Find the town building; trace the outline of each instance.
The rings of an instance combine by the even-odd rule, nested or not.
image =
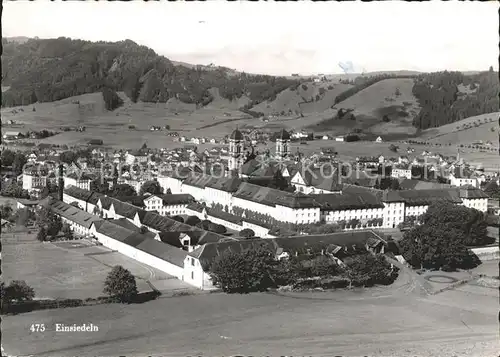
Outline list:
[[[90,176],[85,173],[81,173],[73,172],[63,176],[64,183],[64,187],[66,188],[70,186],[74,186],[84,190],[90,190],[90,186],[92,179]]]
[[[136,151],[132,151],[127,153],[125,157],[125,160],[126,164],[130,165],[138,163],[147,163],[148,161],[148,154],[143,151],[140,150]]]

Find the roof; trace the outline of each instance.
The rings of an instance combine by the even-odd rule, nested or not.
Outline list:
[[[194,202],[187,205],[186,208],[187,209],[197,212],[201,213],[206,207],[200,203],[196,202]]]
[[[146,239],[136,246],[136,248],[156,257],[166,261],[175,265],[179,267],[184,267],[184,262],[187,252],[177,247],[158,241],[154,239]]]
[[[66,194],[69,196],[95,205],[99,199],[100,198],[104,196],[104,195],[94,191],[90,191],[82,189],[72,185],[71,185],[64,189],[64,194]]]
[[[299,193],[291,193],[274,189],[268,187],[264,187],[244,182],[233,196],[234,197],[270,206],[274,206],[279,205],[291,208],[310,208],[319,207],[318,203],[310,196]]]
[[[312,195],[316,201],[321,204],[321,210],[342,210],[363,209],[382,208],[385,206],[383,204],[376,196],[366,192],[364,193],[348,193],[336,194],[322,194]]]
[[[119,225],[114,221],[100,221],[95,223],[96,231],[102,234],[147,253],[151,255],[171,263],[182,268],[183,266],[184,259],[187,253],[177,247],[161,242],[149,237],[147,234],[143,234],[130,230]]]
[[[231,133],[230,138],[232,140],[236,140],[240,141],[244,139],[243,134],[237,129]]]
[[[207,208],[207,214],[212,217],[218,218],[225,221],[236,224],[241,225],[243,220],[242,218],[238,216],[221,210],[209,208]]]
[[[449,189],[439,189],[417,190],[389,191],[384,194],[383,202],[403,202],[407,205],[429,205],[435,202],[462,203],[458,188],[451,188]]]
[[[124,202],[120,201],[119,199],[113,198],[109,198],[116,214],[130,219],[134,219],[136,213],[141,210],[140,208],[131,204]]]
[[[364,248],[367,243],[373,246],[375,241],[384,242],[381,237],[371,230],[362,231],[344,232],[322,235],[298,236],[283,238],[274,238],[226,241],[215,243],[208,243],[187,254],[199,260],[204,271],[208,271],[213,260],[218,256],[227,251],[238,252],[261,246],[275,253],[279,251],[284,251],[289,253],[303,251],[306,249],[318,250],[327,249],[333,245],[344,247],[350,247],[354,246]]]
[[[186,204],[196,201],[192,195],[188,194],[167,194],[165,195],[158,196],[162,199],[164,205],[169,205]]]
[[[472,199],[478,199],[489,198],[489,197],[486,193],[479,189],[469,185],[470,186],[464,186],[460,187],[459,193],[461,198]]]
[[[276,138],[276,139],[281,140],[290,140],[290,134],[284,129],[282,129]]]
[[[429,181],[424,181],[413,179],[405,179],[400,182],[400,189],[403,190],[416,190],[431,189],[446,188],[450,188],[451,186],[447,184],[445,184]]]
[[[93,222],[102,220],[101,218],[95,215],[89,213],[76,207],[58,200],[52,200],[49,205],[52,210],[58,215],[67,219],[77,224],[86,228],[90,228]]]

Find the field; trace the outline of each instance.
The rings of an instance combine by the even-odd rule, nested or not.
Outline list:
[[[496,356],[498,352],[497,290],[471,285],[428,296],[403,291],[397,283],[396,287],[376,288],[372,291],[347,291],[304,293],[231,295],[214,294],[164,298],[138,305],[121,306],[117,304],[67,309],[39,311],[15,316],[7,316],[2,320],[3,346],[7,353],[42,356],[114,356],[119,355],[148,356],[178,356],[197,355],[216,356],[245,355],[315,355],[332,356],[336,355],[405,356]],[[70,324],[92,323],[100,328],[98,332],[65,333],[55,331],[55,323]],[[44,323],[46,332],[29,332],[32,323]]]
[[[36,241],[35,235],[24,232],[2,232],[2,272],[4,281],[19,280],[24,280],[35,289],[36,298],[82,298],[103,296],[103,284],[108,273],[114,265],[121,265],[135,274],[139,292],[152,290],[145,280],[149,280],[158,290],[186,288],[188,286],[168,275],[151,267],[139,263],[117,252],[113,252],[106,248],[90,245],[86,240],[67,242],[43,243]]]

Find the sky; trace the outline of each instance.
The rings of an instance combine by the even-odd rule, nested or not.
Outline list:
[[[262,73],[278,75],[332,73],[343,73],[340,63],[352,62],[355,72],[399,70],[436,71],[445,70],[487,70],[491,65],[498,71],[498,2],[443,2],[439,1],[407,3],[394,1],[365,3],[359,2],[325,2],[321,3],[303,2],[230,2],[222,1],[192,2],[100,2],[88,1],[54,2],[39,0],[35,2],[3,1],[2,28],[4,37],[23,36],[45,38],[67,37],[95,41],[118,41],[129,39],[149,47],[172,60],[207,65],[211,63],[251,73]]]

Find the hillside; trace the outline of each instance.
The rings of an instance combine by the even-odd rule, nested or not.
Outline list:
[[[441,126],[438,128],[433,128],[422,131],[418,138],[424,139],[429,142],[435,142],[444,144],[451,143],[466,145],[479,142],[485,143],[490,142],[494,147],[498,147],[498,119],[500,116],[500,112],[495,112],[493,113],[485,114],[468,118],[449,124]]]
[[[277,94],[292,86],[297,86],[301,81],[262,75],[249,75],[220,67],[202,66],[183,66],[157,54],[151,49],[128,40],[117,42],[91,42],[60,37],[56,39],[31,39],[21,43],[3,38],[2,72],[3,86],[11,87],[2,94],[2,107],[9,107],[32,104],[38,102],[49,102],[84,94],[96,92],[105,87],[124,92],[133,101],[166,103],[173,97],[185,103],[203,106],[213,101],[210,88],[218,88],[220,96],[231,101],[245,95],[255,104],[268,100],[274,100]]]
[[[394,78],[381,80],[356,93],[345,100],[338,103],[334,106],[335,111],[329,116],[323,120],[313,123],[312,120],[308,121],[308,127],[316,131],[329,132],[336,134],[344,134],[354,130],[377,135],[390,134],[414,134],[417,130],[412,127],[413,119],[419,112],[419,106],[416,99],[412,93],[413,83],[413,79],[405,78]],[[352,110],[353,117],[349,116],[344,118],[338,118],[337,111],[341,109],[346,110]]]

